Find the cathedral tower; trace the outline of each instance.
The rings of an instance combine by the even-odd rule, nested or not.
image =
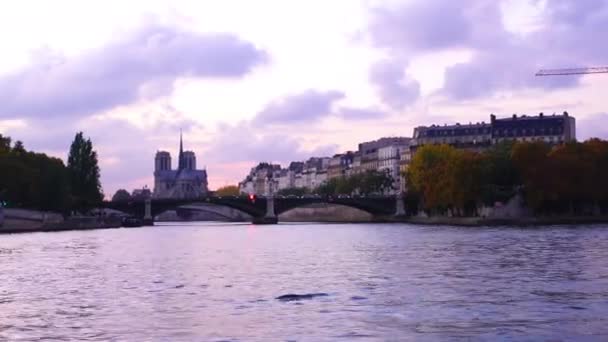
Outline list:
[[[171,170],[171,157],[169,152],[162,151],[158,151],[156,154],[155,159],[155,171],[167,171]]]

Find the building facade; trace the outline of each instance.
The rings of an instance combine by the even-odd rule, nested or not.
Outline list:
[[[441,126],[437,125],[425,126],[419,126],[414,129],[411,147],[414,151],[419,147],[428,144],[447,144],[458,148],[462,148],[472,150],[482,150],[488,147],[492,144],[492,125],[484,122],[479,123],[463,125],[459,123],[453,125],[447,125]]]
[[[349,175],[349,171],[352,169],[355,156],[354,152],[349,151],[342,154],[337,154],[332,157],[329,161],[327,171],[327,178],[330,179],[342,177]]]
[[[557,115],[545,116],[543,112],[536,116],[520,116],[514,115],[510,118],[496,119],[495,115],[491,114],[492,136],[492,142],[497,143],[510,140],[521,141],[543,141],[548,143],[557,144],[576,140],[576,127],[575,118],[565,112],[561,115]]]
[[[407,137],[384,137],[377,140],[361,143],[358,145],[358,151],[360,155],[360,163],[358,171],[362,172],[374,170],[380,170],[380,160],[379,149],[391,146],[409,146],[411,138]]]
[[[409,150],[409,140],[407,144],[402,141],[386,146],[380,147],[378,150],[378,171],[383,171],[388,173],[392,178],[394,182],[393,185],[393,190],[389,192],[394,193],[397,191],[402,189],[402,183],[404,179],[401,175],[401,161],[402,151]]]
[[[482,151],[494,144],[506,141],[542,141],[555,144],[576,140],[576,131],[575,118],[565,112],[561,115],[545,116],[542,112],[537,116],[517,115],[507,118],[497,119],[493,113],[490,117],[490,123],[483,122],[465,125],[458,124],[441,126],[437,125],[415,127],[411,147],[413,153],[418,147],[428,144],[446,144],[456,147],[476,151]]]
[[[177,169],[172,169],[171,156],[169,152],[163,151],[158,151],[155,156],[154,189],[152,196],[155,198],[163,198],[180,199],[195,198],[203,196],[208,193],[207,171],[204,169],[200,170],[196,169],[196,154],[192,151],[183,151],[183,141],[180,134],[180,143]]]

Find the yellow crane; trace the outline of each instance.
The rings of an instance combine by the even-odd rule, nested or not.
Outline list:
[[[608,67],[588,67],[584,68],[578,68],[556,69],[543,69],[539,71],[534,75],[538,76],[557,76],[574,75],[591,74],[608,73]]]

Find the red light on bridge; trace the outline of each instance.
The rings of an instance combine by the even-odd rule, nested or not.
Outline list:
[[[256,198],[255,194],[249,194],[249,200],[253,203],[255,203]]]

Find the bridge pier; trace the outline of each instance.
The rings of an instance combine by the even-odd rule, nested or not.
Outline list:
[[[278,218],[276,215],[274,205],[274,198],[273,196],[270,196],[266,197],[266,212],[265,216],[261,217],[253,217],[252,219],[252,223],[255,224],[277,224],[278,222]]]
[[[396,204],[396,210],[394,214],[394,216],[400,217],[401,216],[405,216],[406,214],[406,212],[404,202],[404,198],[401,192],[400,192],[395,196]]]
[[[152,213],[151,206],[151,199],[146,199],[145,201],[145,205],[143,222],[142,222],[144,226],[153,226],[154,224],[154,219],[151,213]]]

